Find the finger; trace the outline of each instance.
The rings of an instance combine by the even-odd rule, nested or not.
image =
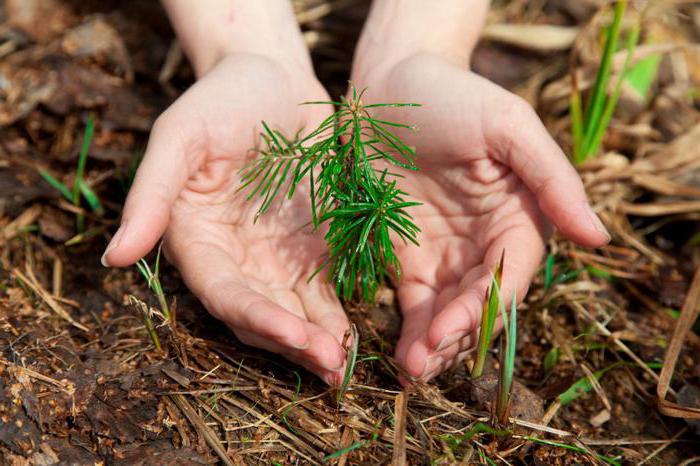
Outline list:
[[[163,234],[169,222],[171,208],[187,180],[196,168],[192,162],[195,158],[197,150],[188,140],[177,119],[166,111],[153,125],[146,152],[135,177],[124,207],[120,226],[104,252],[101,263],[106,266],[128,266],[146,255],[155,245]]]
[[[301,300],[306,315],[309,321],[314,323],[326,330],[335,337],[338,343],[342,343],[346,333],[349,328],[349,322],[345,312],[340,302],[330,286],[327,285],[320,277],[316,277],[309,281],[307,277],[302,277],[295,286],[294,290]]]
[[[286,356],[292,354],[299,359],[330,371],[337,371],[342,369],[346,354],[333,334],[314,323],[308,322],[288,309],[302,308],[301,302],[291,302],[291,297],[286,293],[285,306],[250,288],[245,282],[232,253],[219,245],[220,241],[210,243],[188,227],[177,223],[177,229],[167,235],[167,247],[187,285],[213,316],[221,320],[234,331],[255,335],[256,339],[248,338],[245,342]],[[214,235],[214,240],[220,240],[220,236]]]
[[[488,122],[486,129],[491,144],[502,149],[495,155],[500,161],[510,167],[536,197],[541,209],[566,237],[584,246],[591,247],[601,247],[611,240],[609,233],[590,206],[580,177],[563,152],[550,135],[530,105],[524,101],[509,95],[507,117],[502,119],[500,111],[498,121]]]
[[[440,358],[441,364],[432,368],[431,370],[422,375],[421,379],[427,381],[428,381],[436,377],[441,373],[455,366],[456,362],[460,362],[474,345],[475,343],[475,334],[468,334],[460,340],[441,350],[432,352],[429,360],[436,357],[436,356]]]
[[[427,334],[429,348],[434,351],[441,351],[453,345],[475,331],[478,328],[482,311],[484,296],[491,281],[491,273],[488,267],[481,265],[469,271],[463,279],[461,284],[462,291],[442,309],[436,309],[436,315],[428,327]]]
[[[461,285],[464,291],[442,310],[438,309],[427,333],[431,348],[444,348],[476,331],[480,323],[486,292],[491,284],[493,271],[504,253],[504,267],[500,295],[503,303],[507,310],[514,294],[518,303],[522,301],[528,289],[531,279],[538,267],[544,251],[544,240],[538,228],[537,219],[523,215],[519,226],[506,229],[492,241],[488,248],[482,265],[473,269],[463,279]]]
[[[301,360],[330,371],[338,371],[344,366],[345,354],[338,340],[329,332],[316,324],[302,320],[266,297],[234,282],[214,283],[206,293],[206,297],[200,296],[208,310],[232,329],[252,333],[256,338],[249,338],[246,343],[273,351],[286,357],[292,354],[297,360]]]
[[[311,343],[307,349],[301,350],[290,348],[284,345],[281,345],[272,340],[264,338],[256,334],[240,330],[232,329],[237,338],[244,344],[269,351],[273,353],[280,354],[290,361],[303,367],[320,378],[326,383],[331,386],[338,386],[341,382],[344,374],[345,366],[344,362],[339,368],[333,369],[329,369],[319,364],[318,360],[309,353],[309,349],[320,345]]]
[[[408,374],[413,377],[418,377],[434,369],[441,362],[435,360],[431,362],[431,366],[427,366],[430,352],[426,335],[426,331],[433,317],[433,311],[436,295],[433,289],[423,284],[413,282],[402,284],[398,290],[398,295],[401,306],[403,318],[401,336],[397,344],[395,355],[396,359]]]

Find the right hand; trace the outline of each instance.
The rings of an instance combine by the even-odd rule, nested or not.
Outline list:
[[[186,284],[212,314],[226,324],[242,342],[277,353],[305,367],[333,386],[341,381],[345,357],[341,343],[348,326],[347,318],[332,288],[319,276],[307,283],[308,274],[314,270],[325,247],[322,237],[307,226],[311,218],[308,196],[301,184],[293,200],[285,200],[279,211],[273,209],[252,224],[259,202],[246,201],[246,192],[236,192],[241,184],[239,172],[258,143],[262,120],[291,137],[300,129],[311,130],[330,114],[330,106],[298,104],[307,101],[326,101],[330,99],[309,68],[299,67],[259,54],[233,53],[224,57],[158,118],[153,127],[146,152],[125,204],[121,226],[104,254],[103,263],[111,266],[128,266],[147,254],[164,234],[164,249],[168,258],[180,271]]]

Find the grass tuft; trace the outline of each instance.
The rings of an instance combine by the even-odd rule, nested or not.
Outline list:
[[[76,207],[80,207],[81,202],[81,198],[85,200],[90,208],[96,215],[100,216],[104,215],[104,209],[99,198],[86,182],[84,178],[87,156],[94,132],[94,117],[90,115],[87,122],[73,183],[70,188],[50,174],[47,170],[42,169],[38,172],[46,182],[60,192],[63,197]],[[76,213],[76,222],[78,231],[83,233],[85,225],[84,215],[81,213]]]
[[[639,25],[635,25],[629,33],[626,44],[627,54],[623,68],[611,94],[607,94],[612,79],[614,54],[617,50],[621,34],[621,27],[627,4],[627,0],[619,0],[614,4],[612,24],[604,31],[605,42],[603,48],[601,61],[592,90],[587,100],[585,108],[582,107],[581,95],[574,79],[574,83],[570,100],[570,108],[573,145],[573,158],[575,163],[579,164],[596,155],[615,111],[621,93],[622,83],[629,68],[632,54],[639,37]]]
[[[171,315],[169,307],[159,279],[160,258],[161,256],[162,242],[158,248],[154,269],[152,272],[147,261],[143,258],[136,263],[136,267],[144,278],[146,279],[148,286],[154,293],[158,299],[161,311],[166,320],[170,319]]]
[[[506,424],[509,416],[513,385],[515,357],[517,340],[517,304],[516,295],[514,291],[511,306],[510,316],[506,313],[504,307],[500,306],[501,311],[504,322],[505,334],[505,338],[501,338],[500,369],[496,407],[496,418],[501,425]]]
[[[501,258],[494,272],[490,289],[487,291],[482,314],[480,330],[476,351],[476,359],[473,367],[471,373],[472,378],[476,378],[481,377],[484,369],[488,351],[492,339],[495,322],[499,311],[499,290],[501,286],[502,280],[505,251],[503,251]]]

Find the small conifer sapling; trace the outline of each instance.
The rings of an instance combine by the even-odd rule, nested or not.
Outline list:
[[[317,229],[324,223],[329,227],[326,234],[327,254],[313,276],[324,269],[338,296],[345,301],[357,300],[374,304],[378,288],[390,278],[400,279],[401,269],[392,240],[393,235],[404,241],[418,245],[417,236],[420,231],[408,211],[419,203],[407,199],[408,194],[397,187],[395,168],[416,171],[415,151],[392,132],[398,129],[414,129],[409,125],[374,118],[372,111],[380,107],[417,107],[417,103],[362,104],[363,93],[353,89],[351,98],[342,97],[339,102],[309,102],[304,104],[333,105],[336,110],[315,129],[304,135],[300,133],[291,139],[263,122],[262,144],[257,157],[241,169],[242,189],[247,189],[247,200],[261,199],[256,218],[268,211],[280,194],[291,199],[300,183],[309,183],[312,227]]]

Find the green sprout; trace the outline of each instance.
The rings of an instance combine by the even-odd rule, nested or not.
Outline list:
[[[483,373],[488,351],[492,338],[495,323],[499,310],[499,290],[502,282],[503,268],[505,253],[504,251],[492,278],[492,282],[489,290],[487,291],[482,313],[480,331],[476,351],[476,359],[473,367],[471,373],[472,378],[479,378]]]
[[[622,83],[629,68],[633,51],[638,41],[639,35],[639,25],[635,25],[628,35],[626,45],[627,53],[622,71],[609,97],[608,90],[613,74],[613,59],[618,47],[621,31],[621,25],[627,4],[627,0],[618,0],[614,6],[612,23],[604,32],[605,42],[603,48],[601,61],[591,93],[586,103],[585,109],[582,108],[581,94],[574,80],[570,103],[573,143],[573,158],[575,163],[580,163],[596,155],[616,108],[622,89]]]
[[[333,105],[338,109],[309,134],[289,139],[263,122],[262,147],[257,157],[241,170],[242,189],[249,189],[247,200],[260,199],[261,203],[255,219],[269,210],[281,192],[290,200],[300,182],[308,183],[313,228],[318,229],[324,223],[329,227],[325,237],[328,253],[311,278],[324,269],[338,296],[347,302],[355,298],[366,303],[375,303],[377,289],[390,278],[400,279],[401,269],[391,238],[394,234],[403,241],[416,244],[419,231],[407,209],[420,203],[405,200],[406,193],[398,187],[395,178],[400,175],[391,172],[389,167],[417,170],[414,150],[392,133],[396,128],[414,130],[410,125],[377,119],[372,114],[373,109],[381,107],[414,107],[418,104],[404,103],[362,105],[363,92],[353,89],[351,98],[342,97],[340,102],[309,102],[305,104]]]
[[[158,299],[161,311],[166,320],[169,320],[171,315],[168,304],[159,279],[160,258],[161,256],[162,242],[158,249],[154,269],[152,272],[147,261],[143,258],[136,263],[136,266],[139,271],[146,280],[149,288],[152,290]]]
[[[552,275],[555,259],[555,255],[550,253],[547,258],[544,271],[544,288],[546,292],[548,290],[552,282]]]
[[[162,351],[162,346],[152,319],[152,314],[154,314],[154,310],[145,303],[131,294],[128,299],[130,304],[140,313],[143,319],[145,328],[155,347],[159,352]]]
[[[86,164],[88,152],[94,132],[94,120],[91,114],[87,122],[74,179],[70,188],[53,176],[46,170],[40,168],[39,173],[46,182],[57,190],[74,206],[79,208],[81,203],[81,197],[85,200],[90,208],[96,215],[101,216],[105,213],[99,198],[86,182],[84,178]],[[84,215],[81,213],[77,213],[76,220],[78,231],[82,232],[84,229]]]
[[[517,311],[516,296],[514,291],[511,307],[510,315],[508,315],[502,305],[500,307],[504,322],[505,338],[501,338],[500,369],[498,388],[498,393],[496,403],[496,418],[501,424],[505,424],[509,416],[513,383],[514,367],[517,338]]]
[[[343,346],[347,348],[346,355],[346,366],[343,380],[336,394],[336,400],[338,403],[343,399],[353,375],[356,364],[359,345],[359,336],[356,325],[352,323],[344,339]]]

